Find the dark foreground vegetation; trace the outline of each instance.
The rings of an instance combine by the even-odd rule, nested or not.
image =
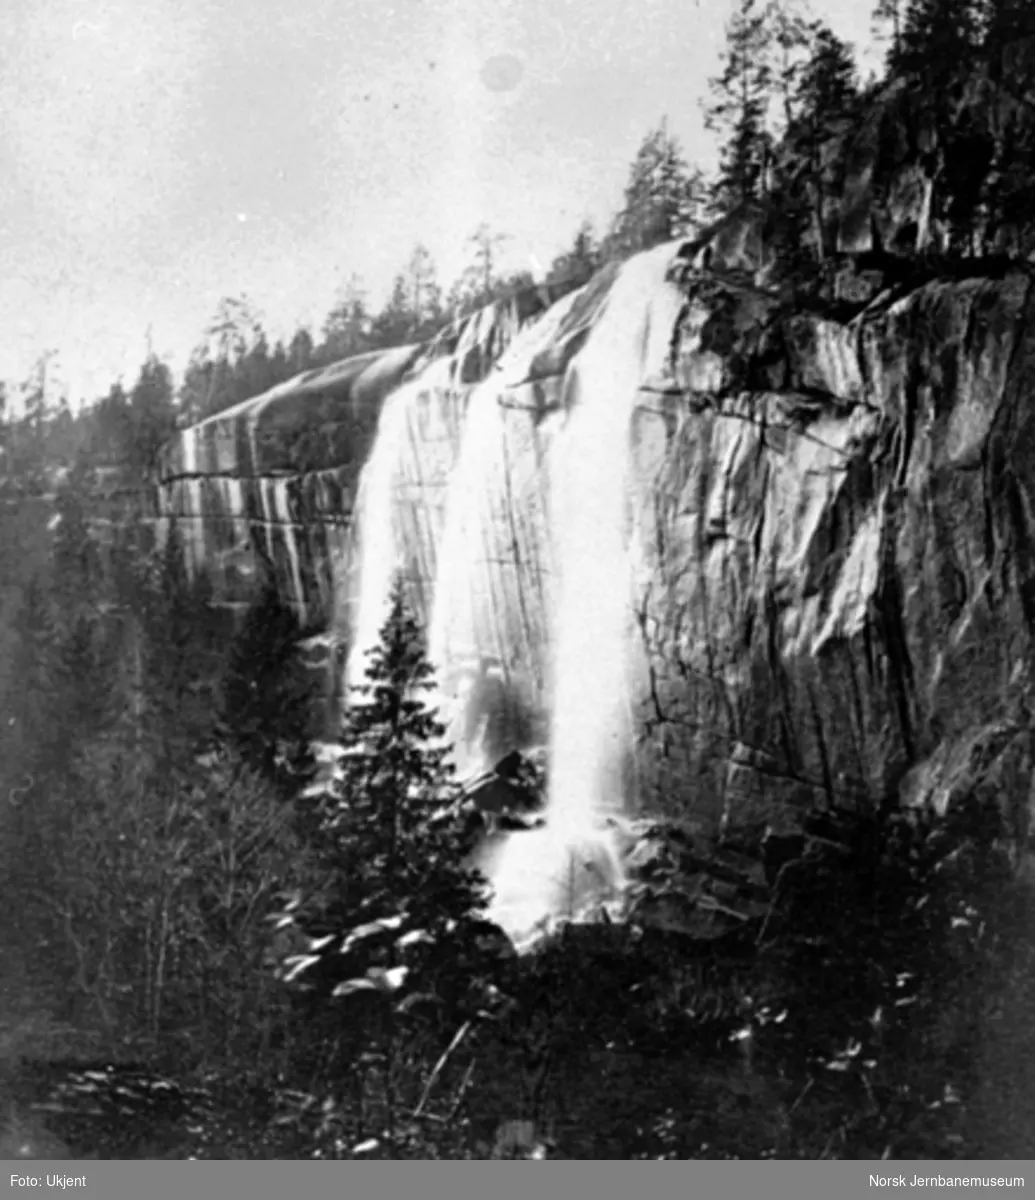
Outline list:
[[[997,815],[964,796],[946,817],[889,810],[821,853],[790,846],[769,861],[765,919],[710,943],[636,924],[570,926],[522,960],[484,918],[485,882],[469,867],[478,819],[451,780],[427,697],[420,631],[398,604],[371,665],[370,684],[341,730],[338,769],[313,764],[307,744],[323,717],[294,651],[297,629],[270,589],[232,626],[182,567],[182,529],[156,548],[144,503],[159,447],[176,427],[221,410],[305,369],[354,353],[425,336],[450,317],[524,282],[497,271],[498,238],[479,229],[470,270],[443,301],[427,253],[418,247],[381,313],[370,313],[357,283],[344,293],[319,335],[271,346],[244,305],[225,301],[178,389],[165,365],[150,357],[136,381],[77,413],[51,400],[45,359],[0,427],[0,1155],[139,1157],[881,1157],[1035,1157],[1035,956],[1025,851],[1002,836]],[[877,10],[888,40],[886,77],[860,85],[848,46],[786,5],[742,0],[734,18],[707,114],[723,140],[720,175],[707,186],[662,125],[644,140],[613,226],[599,239],[583,227],[550,275],[583,280],[598,267],[750,204],[765,204],[781,265],[774,283],[813,303],[838,262],[823,212],[852,169],[852,129],[883,112],[872,166],[915,152],[933,181],[932,237],[871,252],[946,262],[1030,254],[1035,26],[1027,0],[881,0]],[[657,854],[652,882],[662,890],[679,863]]]
[[[577,1158],[752,1157],[963,1157],[1031,1154],[1030,1085],[1035,1049],[1028,1021],[1035,969],[1027,939],[1031,902],[994,815],[964,802],[945,819],[896,812],[819,853],[788,845],[770,853],[766,919],[710,942],[636,923],[571,925],[523,959],[484,917],[485,881],[469,866],[479,821],[449,775],[439,728],[425,702],[430,677],[418,629],[398,596],[364,688],[341,729],[337,769],[316,768],[306,752],[312,690],[295,665],[291,618],[267,591],[232,636],[182,569],[176,529],[162,549],[148,548],[145,526],[128,526],[105,547],[77,517],[69,492],[48,562],[9,604],[5,648],[0,865],[0,1063],[4,1126],[0,1154],[123,1157],[465,1157],[554,1155]],[[659,851],[649,877],[661,889],[679,866]]]

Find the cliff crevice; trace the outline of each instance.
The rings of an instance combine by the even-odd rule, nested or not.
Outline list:
[[[1035,434],[1027,398],[1035,391],[1035,303],[1027,264],[981,259],[956,264],[898,259],[864,232],[853,197],[872,189],[879,164],[856,170],[856,188],[847,198],[831,289],[804,302],[775,276],[760,208],[733,215],[697,240],[672,246],[665,311],[678,313],[656,362],[642,346],[629,432],[628,524],[632,674],[627,792],[643,808],[675,814],[706,834],[750,837],[818,806],[865,813],[897,800],[943,804],[960,791],[1012,780],[1001,803],[1018,838],[1026,837],[1032,750],[1027,708],[1035,595]],[[247,560],[272,572],[311,626],[348,638],[356,625],[358,547],[352,526],[361,462],[369,461],[376,415],[383,433],[392,407],[390,542],[428,620],[442,597],[443,544],[460,503],[468,552],[462,586],[448,601],[464,614],[468,654],[496,661],[514,710],[514,742],[541,736],[548,700],[558,454],[579,395],[579,362],[589,352],[620,268],[614,267],[560,301],[536,291],[482,311],[427,346],[385,352],[311,374],[185,432],[165,460],[163,512],[185,522],[195,562],[210,567],[230,601],[248,598],[231,568]],[[333,414],[341,405],[369,407],[371,444],[337,447]],[[925,193],[902,186],[882,193],[903,227]],[[476,454],[464,446],[477,420],[482,442]],[[468,492],[454,496],[462,462]]]

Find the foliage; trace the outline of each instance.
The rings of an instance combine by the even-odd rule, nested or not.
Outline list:
[[[84,555],[72,553],[78,540],[94,551],[89,534],[68,515],[49,576],[30,587],[20,618],[22,694],[13,704],[20,734],[3,766],[7,804],[2,812],[3,900],[23,913],[22,925],[5,933],[6,952],[16,948],[28,963],[23,985],[54,993],[58,1016],[114,1047],[132,1043],[181,1062],[264,1055],[267,1066],[274,1062],[278,1022],[287,1017],[286,999],[264,966],[270,940],[267,918],[275,896],[306,859],[291,816],[276,790],[214,739],[219,658],[203,595],[184,574],[176,533],[151,560],[116,555],[111,575],[83,575]]]
[[[872,32],[876,41],[887,43],[886,54],[886,61],[890,63],[895,61],[901,49],[901,35],[904,0],[877,0],[872,13]]]
[[[324,323],[320,357],[329,361],[346,358],[362,353],[370,348],[371,318],[367,310],[366,297],[360,278],[353,273],[337,298]]]
[[[546,278],[547,283],[570,281],[576,286],[581,286],[589,280],[601,264],[602,256],[602,248],[598,245],[593,229],[592,223],[587,220],[579,228],[569,248],[554,259]]]
[[[311,688],[299,663],[298,644],[302,634],[295,612],[283,602],[274,583],[267,579],[230,646],[221,688],[223,722],[238,751],[250,766],[272,781],[297,787],[299,776],[304,777],[310,769],[308,743],[312,735]]]
[[[307,942],[306,951],[285,962],[286,978],[299,981],[322,997],[348,1004],[353,1032],[366,1029],[365,1045],[378,1048],[372,1063],[380,1072],[388,1137],[395,1139],[395,1103],[400,1063],[424,1030],[453,1025],[470,1016],[480,997],[479,979],[468,956],[477,916],[487,903],[484,878],[469,865],[476,831],[452,777],[443,728],[427,705],[432,673],[421,646],[419,629],[405,607],[401,586],[396,587],[379,645],[370,652],[366,683],[359,686],[344,718],[341,754],[334,777],[307,790],[306,802],[314,805],[325,884],[314,895],[298,894],[285,911],[281,926],[298,929]],[[355,1054],[365,1044],[352,1039]]]
[[[726,45],[722,54],[720,74],[709,80],[711,99],[704,107],[706,127],[722,136],[719,171],[712,188],[712,207],[724,213],[759,198],[765,190],[767,165],[772,152],[772,135],[767,124],[773,78],[773,70],[770,56],[772,29],[768,10],[762,8],[756,0],[741,0],[726,28]]]
[[[328,892],[294,909],[294,921],[324,941],[319,954],[303,966],[309,974],[319,963],[324,985],[342,995],[374,987],[346,980],[359,964],[369,963],[369,980],[383,977],[383,969],[396,970],[399,979],[408,978],[406,992],[411,994],[425,960],[421,947],[432,945],[485,906],[484,879],[467,864],[475,845],[469,816],[452,776],[443,729],[424,698],[432,686],[418,628],[397,587],[379,645],[370,652],[367,682],[359,686],[343,720],[342,749],[335,776],[307,793],[318,814],[329,880]],[[414,953],[399,957],[410,946]]]
[[[780,148],[774,189],[773,246],[783,279],[816,279],[817,265],[835,255],[837,230],[831,227],[830,212],[842,194],[847,166],[847,132],[860,111],[855,68],[850,48],[820,21],[806,30],[810,52],[797,76],[793,102],[794,116]]]
[[[703,201],[703,183],[701,171],[687,167],[676,140],[669,134],[666,122],[662,121],[643,141],[630,168],[623,204],[603,248],[603,257],[621,259],[684,235],[694,229],[700,218]],[[575,250],[584,254],[586,249],[577,242]]]

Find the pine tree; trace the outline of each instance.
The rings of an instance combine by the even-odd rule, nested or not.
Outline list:
[[[414,326],[412,334],[417,340],[432,334],[443,318],[441,289],[438,285],[434,263],[425,245],[418,244],[414,249],[407,267],[406,278],[410,293],[410,302]]]
[[[757,0],[741,0],[737,10],[726,27],[726,47],[722,57],[722,73],[708,81],[713,99],[704,106],[706,127],[722,136],[719,172],[713,189],[712,206],[719,213],[729,212],[746,203],[760,198],[766,186],[766,175],[772,140],[767,124],[773,86],[773,72],[771,58],[773,29],[771,8],[762,8]]]
[[[401,273],[395,277],[389,298],[385,306],[373,319],[370,339],[373,346],[377,348],[384,348],[405,345],[413,339],[417,324],[416,318],[411,306],[410,291],[405,274]]]
[[[799,115],[798,99],[802,74],[812,54],[814,25],[805,18],[795,0],[772,0],[766,19],[771,29],[774,81],[782,108],[783,130],[787,130]]]
[[[490,303],[506,290],[506,283],[501,274],[499,264],[499,250],[509,238],[507,234],[494,233],[488,224],[482,223],[467,240],[474,252],[471,262],[451,288],[445,307],[453,317],[461,316]]]
[[[810,29],[810,55],[800,74],[796,95],[799,120],[818,130],[831,121],[852,114],[858,101],[857,73],[851,47],[843,41],[823,22],[815,22]]]
[[[601,249],[596,240],[591,222],[586,219],[579,228],[569,249],[554,259],[546,278],[547,283],[572,282],[576,287],[587,283],[601,263]]]
[[[937,182],[934,194],[935,209],[950,247],[961,252],[970,248],[986,175],[995,155],[995,140],[980,114],[962,100],[979,67],[982,24],[979,0],[909,0],[904,13],[899,54],[890,62],[891,70],[909,80],[922,106],[930,144],[933,133],[934,149],[927,156],[926,167]]]
[[[1023,254],[1029,251],[1032,228],[1031,181],[1035,173],[1035,110],[1026,98],[1035,93],[1035,8],[1026,0],[989,0],[985,11],[982,56],[986,64],[991,94],[986,110],[990,123],[994,123],[994,147],[984,181],[981,201],[982,243],[984,248]]]
[[[129,427],[130,444],[126,448],[126,460],[134,471],[150,475],[156,468],[161,448],[174,432],[176,427],[176,415],[171,371],[167,365],[151,353],[141,368],[139,376],[129,396]]]
[[[297,656],[301,632],[296,614],[282,601],[274,583],[268,580],[256,602],[252,605],[229,650],[222,688],[222,716],[229,733],[246,763],[278,783],[292,782],[297,788],[298,775],[309,772],[310,692]]]
[[[901,50],[902,16],[905,0],[877,0],[871,19],[871,25],[874,39],[879,42],[886,42],[885,61],[889,66],[897,60]]]
[[[323,327],[323,344],[320,350],[320,358],[328,362],[357,355],[369,348],[370,319],[366,306],[366,295],[359,277],[352,274],[329,313]]]
[[[299,328],[293,336],[288,348],[289,377],[299,374],[307,370],[313,365],[314,345],[312,336],[306,328]]]
[[[56,658],[59,630],[44,578],[33,574],[22,591],[21,602],[14,614],[14,648],[3,709],[9,714],[5,737],[4,772],[48,773],[54,764],[54,751],[67,738],[67,730],[58,728],[56,719],[60,702],[60,670]]]
[[[617,217],[604,249],[605,257],[612,259],[623,259],[633,254],[684,235],[692,229],[700,217],[703,200],[703,182],[700,172],[687,166],[677,141],[669,133],[664,120],[643,139],[631,166],[622,209]]]
[[[343,720],[342,751],[334,780],[307,789],[317,805],[321,845],[329,881],[327,892],[302,904],[294,919],[310,935],[319,935],[318,948],[300,965],[338,995],[377,990],[408,997],[434,992],[449,974],[446,948],[487,903],[485,879],[468,864],[476,843],[476,827],[455,783],[442,727],[427,701],[433,674],[422,647],[420,631],[397,585],[379,645],[369,653],[367,682],[359,686]]]
[[[797,169],[782,181],[781,200],[791,226],[791,243],[783,248],[791,256],[809,239],[819,260],[825,259],[833,248],[825,220],[826,200],[840,193],[847,142],[844,126],[857,112],[858,100],[855,65],[850,47],[842,41],[823,22],[815,22],[810,28],[811,53],[800,74],[795,99],[797,117],[785,140],[785,160],[796,162]]]
[[[908,0],[904,11],[898,53],[889,58],[889,66],[893,72],[917,77],[930,85],[946,84],[970,72],[974,66],[981,33],[981,13],[980,0]]]
[[[171,765],[192,762],[192,755],[211,741],[218,709],[217,686],[221,673],[223,647],[219,638],[218,619],[210,605],[211,583],[204,574],[192,578],[187,568],[185,551],[178,526],[172,522],[162,548],[151,556],[140,596],[142,634],[142,680],[150,722],[161,734],[161,757]]]

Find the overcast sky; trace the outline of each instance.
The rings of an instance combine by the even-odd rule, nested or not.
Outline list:
[[[688,157],[710,168],[716,151],[701,122],[698,102],[717,67],[730,0],[252,0],[0,0],[0,379],[21,380],[44,349],[59,351],[56,374],[75,401],[103,394],[118,375],[131,382],[152,334],[154,349],[181,370],[221,296],[247,294],[273,337],[290,335],[300,322],[317,328],[349,274],[359,273],[377,306],[418,240],[429,246],[445,285],[466,265],[468,235],[483,221],[507,235],[507,266],[547,265],[587,215],[600,225],[617,207],[630,161],[642,137],[666,114]],[[813,0],[813,9],[860,49],[868,43],[870,0]]]

